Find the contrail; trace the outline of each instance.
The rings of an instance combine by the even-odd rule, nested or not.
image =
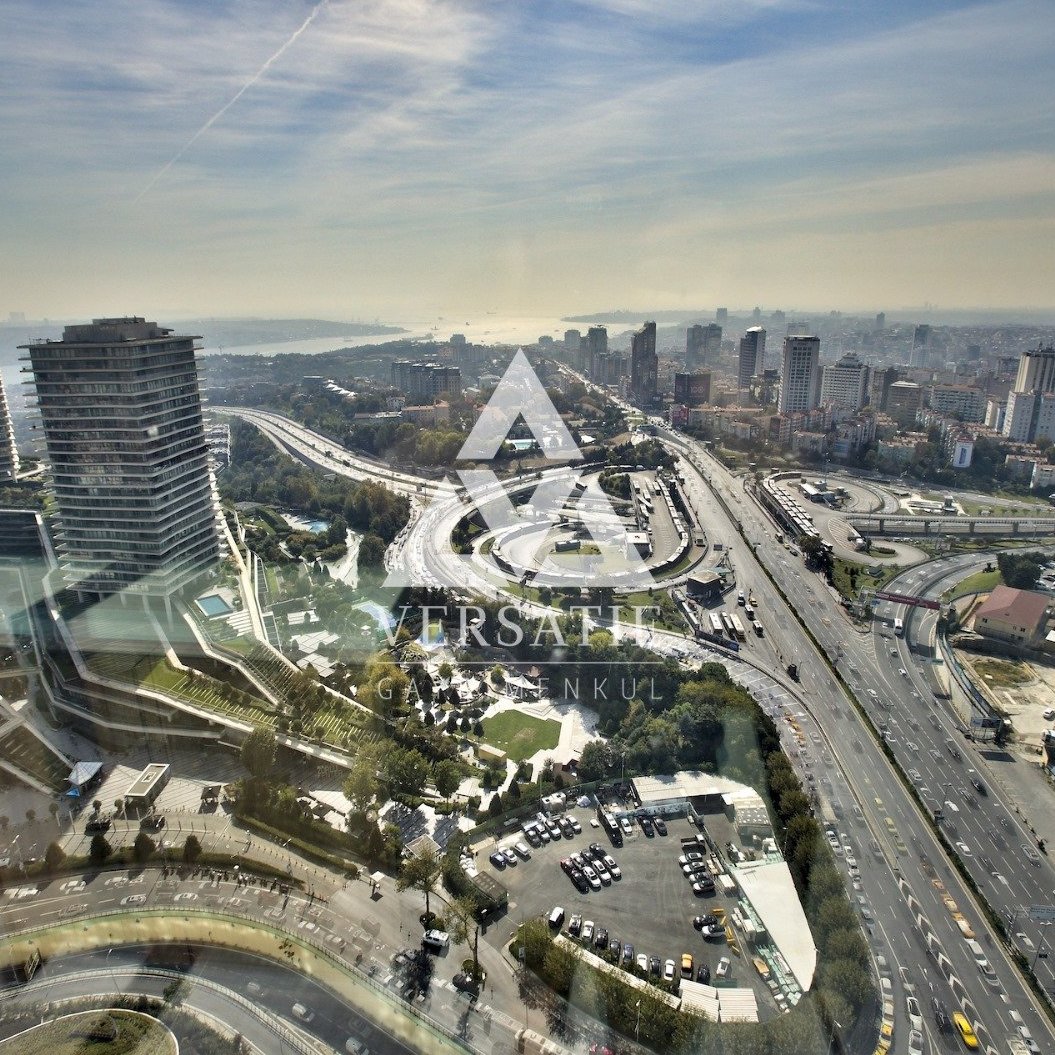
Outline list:
[[[329,0],[319,0],[300,26],[292,34],[263,64],[250,79],[243,84],[229,101],[206,121],[179,150],[154,176],[134,200],[137,205],[141,200],[185,154],[203,134],[207,132],[268,70],[296,41],[308,28]]]

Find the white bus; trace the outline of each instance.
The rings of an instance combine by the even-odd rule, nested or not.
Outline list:
[[[902,637],[904,636],[904,621],[900,618],[895,618],[893,622],[893,627],[895,636]]]

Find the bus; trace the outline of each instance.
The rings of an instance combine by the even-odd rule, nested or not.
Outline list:
[[[709,614],[709,619],[712,632],[717,635],[722,635],[724,629],[722,621],[718,613],[713,612]]]
[[[730,615],[724,611],[720,613],[722,623],[729,637],[732,637],[734,632],[733,629],[733,624]]]
[[[754,620],[752,625],[753,630],[757,637],[764,637],[764,629],[762,624],[758,620]]]
[[[741,621],[737,615],[734,613],[731,617],[731,622],[734,635],[739,640],[745,640],[745,630]]]
[[[614,816],[602,806],[598,804],[597,811],[597,818],[613,845],[618,846],[622,846],[623,842],[623,838],[621,830]]]
[[[900,618],[895,618],[893,622],[893,628],[896,637],[904,637],[904,621]]]

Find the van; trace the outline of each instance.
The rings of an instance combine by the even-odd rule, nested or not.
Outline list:
[[[438,951],[445,951],[449,946],[450,942],[450,938],[447,932],[436,930],[429,930],[425,932],[422,941],[424,946]]]
[[[292,1005],[292,1014],[299,1020],[306,1023],[310,1023],[314,1018],[314,1012],[299,1002]]]
[[[562,928],[565,917],[565,911],[563,907],[557,905],[550,914],[548,921],[551,928],[558,930]]]

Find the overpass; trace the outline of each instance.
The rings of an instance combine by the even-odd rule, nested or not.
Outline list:
[[[1055,517],[999,517],[889,514],[850,515],[845,522],[864,536],[914,536],[940,535],[966,537],[971,536],[983,536],[989,538],[1028,538],[1055,537]]]

